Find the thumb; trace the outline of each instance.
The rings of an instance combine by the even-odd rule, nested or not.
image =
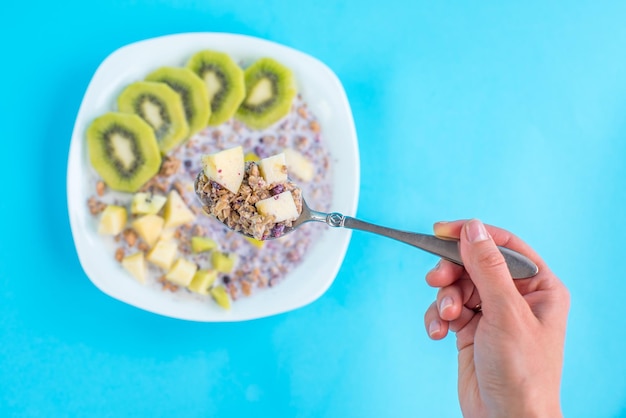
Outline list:
[[[523,300],[514,283],[504,258],[490,235],[481,221],[474,219],[467,222],[463,227],[460,238],[460,251],[465,268],[480,294],[483,312],[489,314],[490,310],[500,313],[508,311],[520,301]]]

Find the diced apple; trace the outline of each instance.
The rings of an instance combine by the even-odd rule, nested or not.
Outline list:
[[[217,248],[217,242],[209,238],[198,236],[193,236],[191,239],[191,245],[193,253],[198,253],[212,250]]]
[[[231,253],[224,253],[216,251],[211,254],[211,259],[213,267],[217,271],[223,273],[229,273],[232,271],[237,260],[238,259],[237,254]]]
[[[152,214],[143,216],[133,221],[131,225],[133,228],[145,242],[148,246],[153,247],[161,235],[164,223],[164,219],[157,215]]]
[[[310,181],[313,179],[315,171],[314,166],[309,160],[308,158],[298,151],[292,148],[288,148],[283,151],[285,155],[285,159],[288,170],[288,172],[303,181]]]
[[[159,212],[166,202],[167,198],[161,195],[155,195],[148,193],[136,193],[133,197],[130,208],[132,214],[146,215],[155,214]]]
[[[141,283],[144,284],[146,283],[146,268],[144,256],[144,252],[138,252],[131,255],[124,257],[121,262],[122,266],[136,279]]]
[[[225,309],[230,309],[231,304],[229,295],[227,291],[224,286],[216,286],[210,289],[210,294],[218,304]]]
[[[203,156],[202,161],[204,174],[210,179],[213,180],[233,193],[237,193],[242,183],[245,169],[243,150],[241,146],[233,147],[213,154]]]
[[[256,162],[260,161],[260,157],[255,153],[253,152],[249,152],[245,154],[244,158],[244,162]]]
[[[164,240],[169,240],[173,239],[176,232],[176,228],[164,228],[161,233],[160,239],[166,241]]]
[[[98,233],[104,235],[118,235],[124,228],[127,221],[127,212],[125,207],[112,205],[108,205],[104,210],[101,216],[98,228]]]
[[[275,218],[275,222],[279,222],[296,219],[299,215],[297,208],[292,195],[290,191],[286,191],[284,192],[269,198],[258,201],[255,205],[259,213],[267,216],[272,214]]]
[[[209,294],[209,289],[214,282],[217,278],[218,272],[215,270],[208,270],[204,269],[202,270],[198,270],[193,277],[191,283],[187,286],[189,290],[200,294],[207,295]]]
[[[188,286],[191,282],[197,270],[197,264],[182,258],[177,259],[173,265],[164,278],[173,283],[177,284],[181,286]]]
[[[260,160],[259,165],[260,172],[267,184],[284,183],[288,178],[287,168],[285,160],[285,153],[281,153]]]
[[[166,271],[169,270],[173,263],[177,253],[177,249],[178,245],[175,241],[163,240],[159,240],[148,254],[147,260]]]
[[[195,220],[195,214],[189,209],[176,190],[172,190],[168,195],[167,201],[165,205],[163,214],[164,220],[163,228],[174,228],[187,223],[191,222]]]
[[[254,246],[257,248],[263,248],[265,241],[260,240],[250,237],[244,236],[244,238]]]

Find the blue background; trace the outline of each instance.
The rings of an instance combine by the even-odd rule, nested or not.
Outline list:
[[[429,231],[434,220],[476,217],[516,232],[539,251],[572,292],[572,301],[565,356],[562,404],[567,417],[626,417],[626,327],[624,250],[626,187],[626,3],[589,1],[551,2],[539,1],[507,2],[347,1],[343,2],[142,0],[130,1],[5,2],[2,7],[2,148],[0,213],[3,229],[0,244],[0,416],[201,416],[354,417],[460,416],[456,393],[456,350],[453,337],[436,343],[428,339],[422,324],[423,313],[436,294],[422,279],[437,259],[402,244],[356,232],[334,286],[317,302],[291,313],[252,322],[225,324],[183,322],[146,313],[105,296],[90,283],[80,267],[70,234],[65,187],[67,155],[74,119],[91,76],[105,56],[127,43],[165,34],[198,31],[223,31],[262,37],[299,49],[324,61],[340,77],[350,99],[359,138],[362,176],[358,214],[365,219],[406,229]]]

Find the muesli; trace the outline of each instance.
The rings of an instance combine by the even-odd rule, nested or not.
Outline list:
[[[215,283],[225,288],[231,300],[251,295],[260,289],[276,285],[300,263],[323,229],[321,224],[307,224],[292,233],[277,239],[266,241],[251,239],[229,229],[217,219],[206,214],[194,190],[194,181],[202,168],[201,156],[242,145],[251,172],[256,165],[250,162],[284,152],[293,156],[292,161],[304,160],[309,163],[305,169],[289,170],[302,194],[306,195],[310,204],[321,210],[328,210],[332,199],[332,159],[323,141],[320,123],[301,96],[297,95],[288,115],[278,123],[264,130],[255,130],[234,119],[215,127],[207,127],[165,157],[160,170],[140,191],[154,197],[166,197],[175,192],[193,215],[193,220],[172,228],[164,228],[161,239],[176,243],[175,260],[184,259],[195,265],[198,272],[215,270],[216,259],[227,258],[230,269],[224,268],[217,272]],[[100,177],[94,174],[91,181],[94,192],[87,203],[96,223],[107,206],[113,205],[128,208],[129,225],[112,237],[102,236],[110,245],[110,257],[121,260],[140,251],[148,255],[155,249],[131,225],[141,217],[130,212],[132,196],[106,188]],[[210,298],[210,296],[194,291],[167,278],[169,270],[149,261],[146,264],[146,285],[173,292],[173,298]],[[193,244],[199,236],[211,240],[216,244],[211,250],[194,251]],[[165,209],[161,208],[154,216],[162,216]]]
[[[256,162],[247,162],[245,166],[242,184],[236,194],[222,186],[214,180],[209,179],[204,172],[200,173],[197,179],[196,191],[204,205],[204,210],[218,219],[231,229],[261,241],[282,236],[285,229],[292,226],[293,222],[302,211],[302,194],[300,188],[294,183],[288,180],[277,183],[269,183],[264,179]],[[266,215],[260,212],[257,207],[259,203],[270,199],[280,199],[285,193],[290,193],[295,211],[293,217],[283,220],[279,220],[273,215]]]

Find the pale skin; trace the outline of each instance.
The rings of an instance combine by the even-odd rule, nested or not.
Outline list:
[[[441,237],[459,239],[461,254],[465,268],[444,260],[426,275],[427,284],[439,289],[436,300],[425,313],[425,325],[429,336],[436,340],[444,339],[450,330],[455,333],[458,352],[458,392],[461,409],[465,418],[505,417],[562,417],[560,402],[560,386],[566,325],[570,302],[569,292],[564,285],[550,270],[544,261],[523,241],[509,232],[495,227],[484,225],[478,220],[435,223],[434,232]],[[513,280],[496,245],[506,247],[524,254],[537,264],[540,273],[529,279]],[[475,309],[480,303],[482,311]]]

